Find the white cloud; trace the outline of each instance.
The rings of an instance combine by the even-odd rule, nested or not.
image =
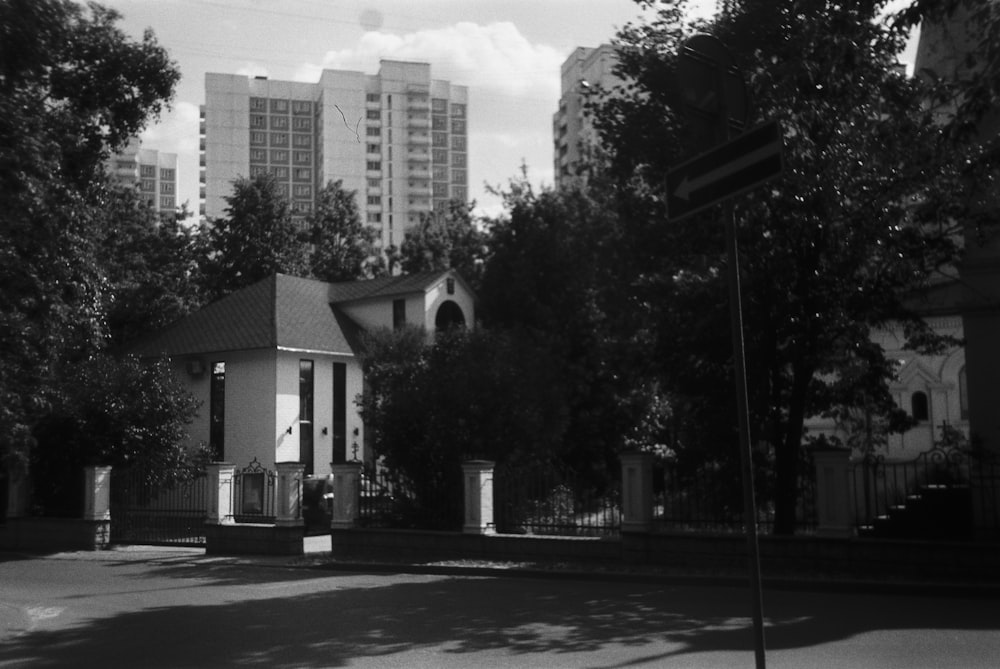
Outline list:
[[[374,74],[381,58],[432,63],[432,77],[509,96],[558,97],[560,66],[566,55],[549,46],[531,44],[511,22],[501,22],[483,25],[463,21],[447,27],[398,35],[382,32],[367,32],[353,48],[327,52],[321,64],[307,64],[300,66],[295,75],[297,80],[316,81],[322,68],[355,70]]]
[[[166,152],[175,153],[197,152],[199,143],[197,130],[199,118],[199,106],[188,102],[174,102],[171,110],[164,112],[156,126],[148,127],[141,135],[141,139],[144,145]]]

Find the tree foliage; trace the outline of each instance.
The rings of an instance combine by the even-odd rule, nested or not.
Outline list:
[[[341,180],[326,183],[318,193],[316,207],[307,218],[306,225],[311,243],[310,266],[312,276],[323,281],[338,282],[377,277],[385,272],[384,259],[376,245],[378,230],[362,222],[356,199],[356,192],[344,190]]]
[[[593,106],[607,154],[607,171],[633,194],[634,211],[645,211],[634,232],[648,241],[635,261],[637,270],[647,272],[648,299],[658,334],[657,358],[672,393],[713,415],[735,415],[718,390],[733,388],[726,339],[725,258],[718,212],[667,223],[662,188],[666,171],[693,148],[687,140],[698,134],[678,112],[675,71],[680,43],[697,30],[709,32],[728,45],[746,78],[753,102],[750,124],[777,119],[784,134],[785,175],[737,201],[753,440],[775,449],[777,532],[792,532],[804,418],[840,407],[870,406],[889,413],[893,407],[887,384],[894,370],[870,338],[870,328],[892,321],[906,322],[916,342],[935,343],[909,298],[951,271],[961,252],[962,225],[987,230],[995,160],[992,147],[978,144],[966,129],[974,113],[963,91],[944,81],[908,78],[897,64],[913,14],[906,20],[881,20],[886,2],[846,3],[795,0],[727,2],[716,21],[691,25],[682,18],[683,2],[665,2],[649,24],[628,26],[619,36],[620,72],[628,85]],[[925,2],[913,10],[920,14],[943,3]],[[854,383],[827,382],[840,376]],[[943,107],[959,113],[942,116]]]
[[[233,193],[225,198],[228,204],[227,216],[216,220],[203,231],[206,247],[203,263],[207,292],[214,297],[219,297],[252,284],[275,273],[283,273],[299,276],[308,276],[308,259],[307,250],[296,224],[292,220],[290,203],[281,186],[273,175],[261,174],[250,179],[240,178],[233,182]]]
[[[479,284],[487,251],[486,236],[477,226],[472,216],[473,203],[468,204],[452,201],[447,212],[435,212],[421,216],[419,224],[406,230],[399,252],[400,269],[405,273],[416,273],[434,270],[454,269],[476,289]]]
[[[45,410],[66,361],[85,358],[104,345],[104,271],[96,262],[97,233],[108,203],[102,166],[110,151],[121,146],[166,105],[180,74],[149,31],[137,42],[128,39],[115,25],[119,15],[95,4],[85,6],[66,0],[5,0],[0,3],[0,286],[0,439],[0,454],[22,459],[32,445],[32,425]]]

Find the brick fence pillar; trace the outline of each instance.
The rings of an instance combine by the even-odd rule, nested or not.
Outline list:
[[[219,462],[207,465],[207,483],[208,503],[206,523],[215,525],[226,524],[231,524],[235,522],[233,515],[233,494],[235,466],[230,463]]]
[[[85,493],[83,519],[95,521],[109,521],[111,516],[110,510],[111,466],[89,466],[84,468],[84,487]]]
[[[816,450],[812,452],[816,473],[816,491],[817,535],[822,536],[844,537],[852,535],[854,514],[850,475],[850,449],[831,449],[829,450]]]
[[[331,514],[331,529],[348,529],[354,527],[359,516],[360,480],[362,465],[359,461],[339,464],[332,462],[331,467],[333,494]]]
[[[464,515],[463,532],[471,534],[495,534],[493,482],[494,462],[483,460],[474,460],[462,462],[464,497]]]
[[[622,477],[622,532],[648,533],[652,527],[653,493],[652,471],[653,457],[651,453],[637,452],[629,452],[621,455]]]
[[[302,493],[305,464],[297,462],[282,462],[275,465],[277,472],[276,491],[275,524],[279,526],[304,526],[301,510]]]

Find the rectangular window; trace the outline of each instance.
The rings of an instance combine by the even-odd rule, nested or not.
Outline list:
[[[308,185],[295,185],[293,191],[295,197],[300,198],[312,198],[312,186]]]
[[[171,209],[175,208],[175,202],[174,197],[170,196],[165,197],[160,197],[160,209]]]
[[[366,145],[367,153],[372,154],[380,154],[381,151],[380,144],[374,143],[370,143]]]
[[[379,102],[379,94],[377,93],[370,93],[366,94],[366,102],[373,102],[375,103]]]
[[[308,151],[294,151],[294,162],[297,164],[311,164],[312,154]]]
[[[265,132],[255,131],[250,133],[250,145],[266,145],[266,140],[267,135]]]
[[[142,179],[141,182],[141,191],[149,193],[155,192],[156,188],[156,183],[154,179]]]
[[[367,198],[367,204],[372,205],[381,205],[381,196],[376,196],[369,195]]]
[[[346,422],[347,412],[346,369],[346,363],[333,363],[333,400],[332,415],[333,419],[332,462],[337,463],[344,463],[347,459],[347,426]]]
[[[293,214],[307,214],[311,212],[312,208],[312,202],[296,201],[291,202],[291,209]]]
[[[451,125],[451,132],[455,134],[466,134],[466,122],[463,120],[453,119]]]
[[[251,178],[259,176],[267,173],[267,168],[262,165],[250,165],[250,176]]]
[[[300,118],[293,118],[293,130],[300,131],[312,131],[312,118],[302,117]]]
[[[311,148],[312,144],[312,135],[296,134],[293,137],[293,146],[297,148]]]
[[[451,157],[451,164],[456,167],[466,167],[466,153],[453,153]]]
[[[286,150],[281,149],[277,150],[271,150],[271,162],[276,163],[287,164],[289,159],[289,152]]]
[[[451,148],[457,151],[467,151],[466,147],[467,145],[465,136],[456,135],[452,137]]]
[[[367,161],[367,170],[372,171],[381,171],[381,161]]]
[[[310,101],[293,101],[292,105],[293,109],[293,114],[302,115],[307,115],[311,114],[311,109],[312,109]]]
[[[447,112],[447,100],[439,98],[432,98],[432,111],[436,114],[443,114]]]
[[[452,171],[452,183],[461,184],[466,183],[466,171],[461,169],[456,169]]]
[[[448,198],[448,184],[446,183],[435,182],[433,185],[433,196],[436,198]]]
[[[270,119],[270,125],[271,129],[287,130],[288,126],[288,116],[272,116]]]
[[[161,195],[171,195],[175,193],[175,184],[171,182],[165,182],[161,184],[160,190]]]
[[[299,423],[300,445],[299,461],[305,465],[305,475],[313,475],[313,422],[314,400],[313,361],[302,359],[300,363],[299,394],[300,404]]]
[[[251,114],[250,119],[250,127],[256,129],[266,129],[266,116],[263,115]]]
[[[367,223],[381,223],[381,216],[382,216],[380,212],[367,212]]]
[[[275,147],[288,147],[288,133],[270,133],[270,146]]]
[[[381,114],[380,110],[371,109],[366,111],[366,118],[369,120],[381,120]]]
[[[432,118],[432,130],[437,131],[448,131],[448,123],[447,116],[439,115],[434,115]]]
[[[161,168],[160,173],[160,179],[166,181],[175,181],[175,170],[171,168]]]
[[[140,177],[155,178],[156,170],[155,166],[151,165],[140,165]]]
[[[393,325],[394,329],[401,329],[406,323],[406,303],[405,299],[395,299],[393,302]]]
[[[381,131],[380,127],[376,126],[371,126],[366,128],[366,135],[370,137],[378,137],[381,135]]]
[[[312,172],[311,168],[295,168],[294,173],[294,180],[299,181],[312,181]]]
[[[453,117],[464,118],[466,115],[466,104],[453,103],[451,106],[451,114]]]
[[[434,131],[432,137],[432,146],[437,147],[448,147],[448,133],[440,131]]]
[[[262,111],[266,110],[266,99],[258,97],[250,97],[250,109],[253,111]]]
[[[222,361],[212,362],[211,370],[210,391],[210,407],[209,444],[212,455],[215,461],[223,461],[225,456],[224,440],[225,434],[225,381],[226,363]]]
[[[448,170],[446,166],[440,165],[435,165],[433,168],[433,179],[436,181],[448,181]]]
[[[250,149],[250,163],[265,163],[267,156],[266,150],[262,149]]]
[[[432,159],[435,164],[446,165],[448,164],[448,151],[444,149],[432,149]]]
[[[289,101],[286,99],[270,99],[270,109],[272,113],[287,113],[289,108]]]
[[[287,180],[289,175],[288,167],[284,166],[271,166],[268,171],[278,179],[283,180]]]

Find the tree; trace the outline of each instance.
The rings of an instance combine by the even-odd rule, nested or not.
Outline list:
[[[23,462],[33,444],[32,427],[47,409],[65,362],[86,357],[102,347],[105,335],[102,308],[105,285],[101,267],[96,262],[95,233],[105,214],[103,163],[111,151],[121,146],[164,107],[181,75],[149,30],[138,43],[129,39],[115,25],[120,15],[93,3],[85,6],[66,0],[3,0],[0,4],[0,287],[0,456]]]
[[[275,273],[284,273],[299,276],[306,276],[308,263],[306,246],[292,218],[288,198],[272,174],[261,174],[251,179],[241,178],[233,181],[233,193],[225,198],[228,204],[227,217],[218,219],[202,233],[205,240],[205,278],[207,291],[214,299],[254,283]]]
[[[646,211],[635,231],[649,241],[635,263],[654,277],[647,299],[656,306],[663,377],[677,395],[706,398],[715,415],[733,416],[732,405],[698,386],[733,388],[728,363],[731,350],[720,344],[725,328],[725,260],[717,212],[663,225],[662,186],[664,174],[690,146],[684,139],[695,135],[669,107],[677,95],[673,75],[680,41],[697,30],[711,32],[729,46],[748,81],[754,103],[752,123],[778,119],[784,134],[785,177],[740,199],[737,204],[753,440],[773,448],[775,463],[775,532],[792,533],[805,418],[839,407],[873,406],[889,411],[892,405],[887,385],[894,369],[868,335],[872,327],[894,320],[906,323],[914,346],[938,346],[908,299],[949,272],[961,255],[960,232],[966,224],[986,231],[992,211],[986,204],[997,162],[992,149],[975,143],[965,126],[976,112],[964,101],[993,95],[986,84],[960,92],[946,82],[907,78],[897,65],[913,15],[905,20],[881,21],[886,2],[752,1],[727,3],[714,23],[688,25],[681,19],[683,2],[667,3],[648,25],[628,27],[620,33],[620,71],[629,86],[593,105],[607,155],[607,169],[634,193],[634,211]],[[920,14],[946,3],[922,2],[910,9]],[[960,110],[949,118],[941,116],[942,107]],[[830,380],[851,377],[851,386]]]
[[[472,218],[472,209],[475,205],[452,201],[447,212],[439,211],[422,215],[419,224],[407,230],[400,248],[400,265],[403,273],[415,273],[434,270],[454,269],[474,287],[478,286],[486,254],[485,235],[477,227]]]
[[[310,258],[311,276],[321,280],[333,282],[351,281],[379,276],[385,272],[384,260],[376,245],[378,230],[362,223],[356,200],[356,191],[344,191],[341,180],[330,182],[319,191],[315,209],[307,218],[306,224],[313,247]]]

